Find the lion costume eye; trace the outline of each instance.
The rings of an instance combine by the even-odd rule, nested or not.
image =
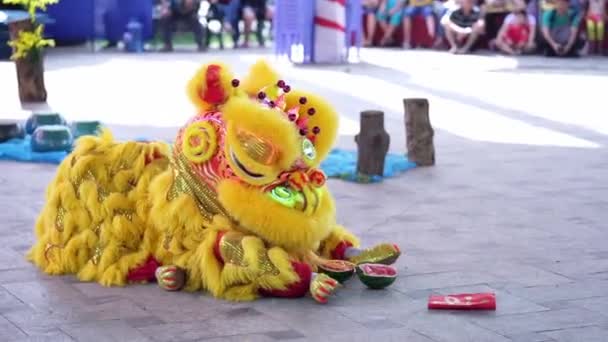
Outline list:
[[[231,168],[238,177],[248,183],[254,185],[265,185],[270,183],[275,180],[281,171],[277,161],[280,156],[280,149],[267,139],[258,136],[237,126],[234,122],[229,122],[226,134],[229,143],[225,144],[227,160]]]
[[[253,134],[243,130],[239,130],[236,135],[238,141],[244,151],[250,158],[259,163],[265,165],[272,165],[276,160],[278,155],[277,150],[271,143]]]
[[[316,150],[313,143],[309,140],[309,139],[305,138],[302,141],[302,153],[307,160],[307,162],[312,162],[315,160],[316,156]]]

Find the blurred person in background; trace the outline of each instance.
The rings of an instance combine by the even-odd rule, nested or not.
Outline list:
[[[480,36],[484,33],[484,21],[481,15],[480,9],[474,4],[474,0],[460,0],[460,6],[449,14],[444,21],[444,26],[446,37],[450,45],[450,52],[455,53],[464,54],[469,52],[477,41]]]
[[[201,5],[201,0],[161,0],[162,5],[160,13],[160,24],[164,45],[161,51],[169,52],[173,50],[172,37],[173,33],[176,29],[179,22],[185,24],[188,30],[194,33],[196,43],[199,51],[205,50],[205,46],[203,42],[204,34],[203,28],[200,22],[198,13]]]
[[[607,13],[606,0],[587,0],[586,26],[587,30],[587,37],[589,44],[589,50],[590,54],[603,54],[603,45],[605,29],[605,23],[607,19]]]
[[[518,55],[524,53],[530,53],[535,49],[536,31],[536,18],[532,15],[527,13],[526,8],[526,3],[522,0],[516,0],[512,2],[512,10],[505,18],[502,25],[499,30],[495,43],[496,47],[503,52],[512,55]]]
[[[424,16],[428,35],[435,41],[435,26],[434,7],[433,0],[409,0],[409,4],[405,7],[403,15],[404,16],[403,25],[403,35],[404,37],[403,48],[408,49],[411,47],[412,18],[416,16]]]
[[[244,25],[244,42],[242,46],[246,48],[249,46],[249,37],[251,33],[254,21],[257,22],[255,35],[258,42],[259,46],[265,46],[265,40],[263,34],[265,20],[269,17],[269,13],[267,5],[267,0],[241,0],[239,13],[241,14]]]
[[[401,24],[402,20],[403,11],[404,5],[404,0],[382,0],[379,8],[377,14],[377,19],[380,26],[384,33],[383,37],[380,42],[380,46],[386,46],[392,44],[392,37],[397,27]]]
[[[569,0],[555,0],[555,8],[543,12],[542,18],[542,33],[545,40],[545,45],[544,52],[546,56],[557,57],[578,57],[584,43],[579,37],[579,26],[581,17],[577,10],[570,8]]]
[[[366,21],[365,26],[366,30],[363,45],[366,46],[372,46],[377,24],[376,18],[377,14],[381,1],[382,0],[363,0],[362,5]]]

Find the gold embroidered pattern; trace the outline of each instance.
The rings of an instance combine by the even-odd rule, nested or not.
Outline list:
[[[262,139],[251,133],[242,130],[237,133],[237,139],[245,152],[248,156],[257,162],[266,165],[270,165],[276,160],[277,154],[276,150],[272,144]]]
[[[57,209],[57,214],[55,220],[55,227],[59,232],[63,232],[64,228],[64,222],[66,211],[62,206],[59,206]]]
[[[49,253],[52,249],[56,248],[58,249],[62,249],[63,247],[62,245],[56,244],[47,243],[45,247],[44,254],[44,256],[47,262],[51,262],[50,258],[49,257]]]
[[[237,233],[230,232],[225,234],[222,238],[220,242],[220,253],[225,263],[229,263],[237,265],[243,267],[247,267],[248,265],[244,259],[244,251],[243,247],[241,243],[243,236]]]
[[[100,245],[97,245],[95,248],[93,256],[91,260],[92,261],[94,265],[97,265],[99,263],[102,253],[102,249]]]
[[[275,276],[279,275],[280,272],[271,261],[268,256],[266,250],[262,250],[259,252],[258,259],[258,265],[260,270],[262,274],[267,275],[265,274],[270,274]]]
[[[118,166],[110,171],[110,177],[112,178],[122,171],[130,169],[132,167],[126,161],[122,160]]]
[[[79,194],[80,187],[84,181],[90,180],[96,183],[98,195],[97,197],[99,202],[103,202],[108,195],[109,197],[109,192],[102,187],[97,183],[94,175],[91,170],[87,170],[83,176],[77,177],[71,180],[72,185],[76,196],[76,198],[80,199],[80,192]]]
[[[167,199],[175,198],[181,193],[185,193],[191,196],[195,201],[201,215],[210,222],[215,214],[219,214],[227,218],[228,215],[223,207],[219,204],[216,193],[206,184],[198,179],[198,177],[191,169],[187,161],[183,155],[171,156],[171,164],[174,171],[174,181],[172,186],[167,195]]]
[[[93,227],[93,231],[96,235],[100,235],[99,234],[101,230],[101,227],[103,222],[101,222],[99,223]]]
[[[98,185],[97,186],[97,190],[98,194],[97,198],[100,203],[104,201],[109,195],[109,192],[104,189]]]
[[[233,264],[242,267],[248,267],[249,265],[244,257],[244,250],[242,243],[243,235],[235,232],[227,232],[222,238],[220,242],[220,253],[225,263]],[[258,268],[262,274],[266,274],[279,275],[279,271],[270,260],[265,249],[261,249],[258,254],[257,263]]]
[[[124,216],[130,221],[132,221],[133,217],[134,213],[135,214],[134,210],[128,209],[115,209],[114,211],[114,215],[120,215]]]
[[[163,246],[165,250],[169,250],[170,248],[170,244],[172,240],[172,236],[168,234],[166,234],[163,242]]]
[[[180,176],[177,172],[174,172],[174,178],[173,183],[168,193],[167,194],[167,200],[170,201],[174,200],[176,198],[181,194],[187,194],[191,193],[186,182],[184,178]]]

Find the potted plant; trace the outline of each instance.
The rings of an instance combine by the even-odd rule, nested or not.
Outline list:
[[[29,20],[24,20],[13,23],[9,26],[11,40],[9,44],[13,49],[13,54],[11,57],[16,64],[19,90],[19,94],[21,102],[46,102],[47,96],[44,81],[44,48],[55,45],[53,40],[44,38],[44,25],[36,21],[36,14],[37,10],[46,10],[47,5],[58,3],[58,0],[2,0],[4,4],[9,4],[20,5],[28,12]]]

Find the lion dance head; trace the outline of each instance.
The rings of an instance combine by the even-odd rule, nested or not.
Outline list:
[[[188,93],[198,112],[178,133],[172,153],[172,162],[175,173],[197,184],[198,205],[211,215],[221,214],[240,228],[256,235],[273,244],[292,250],[318,248],[316,244],[327,236],[335,222],[335,209],[333,200],[325,185],[326,177],[318,166],[328,154],[337,134],[338,115],[330,105],[318,96],[297,89],[283,80],[264,62],[260,61],[253,66],[247,76],[241,80],[235,78],[227,66],[221,63],[210,63],[203,66],[189,82]]]

